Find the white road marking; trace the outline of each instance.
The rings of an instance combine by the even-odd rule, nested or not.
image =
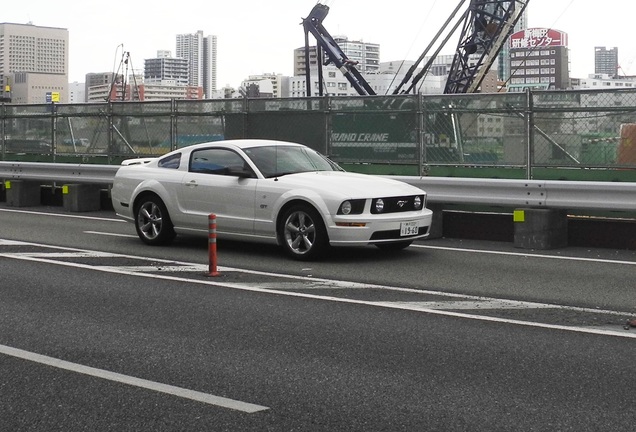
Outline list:
[[[304,293],[284,291],[273,289],[262,288],[260,283],[240,283],[222,282],[218,280],[196,280],[169,275],[131,271],[127,266],[117,267],[101,267],[83,264],[40,258],[31,257],[18,254],[6,254],[0,253],[0,257],[49,263],[51,264],[133,276],[174,281],[195,284],[220,287],[285,296],[344,303],[413,311],[435,315],[447,316],[480,321],[496,322],[531,327],[609,336],[615,336],[636,339],[636,332],[616,331],[593,327],[575,327],[493,317],[422,307],[416,302],[381,302],[342,298]],[[499,299],[404,288],[324,279],[228,268],[223,271],[232,271],[273,276],[289,279],[301,280],[313,282],[325,282],[327,288],[333,288],[335,283],[340,287],[363,287],[405,292],[437,295],[441,297],[452,297],[466,299],[495,301]],[[537,303],[520,302],[530,306],[604,314],[609,314],[622,316],[628,314],[624,312]],[[192,265],[196,264],[157,259],[146,258],[151,261],[177,264]],[[83,251],[79,249],[56,247],[23,242],[22,244],[60,249]],[[125,255],[117,256],[140,259],[140,257]]]
[[[203,273],[209,271],[209,266],[203,265],[173,265],[175,266],[168,265],[164,266],[160,265],[151,265],[147,266],[125,266],[125,268],[133,272],[199,272]],[[96,266],[103,270],[113,270],[123,267],[121,266]],[[217,271],[221,272],[223,270],[220,266]]]
[[[542,254],[528,253],[515,252],[482,250],[476,249],[460,248],[437,246],[433,246],[417,244],[409,247],[428,249],[445,250],[449,251],[466,252],[499,255],[517,256],[531,258],[538,258],[577,261],[590,262],[605,263],[629,265],[636,265],[636,261],[615,260],[595,258],[575,257]]]
[[[505,300],[483,300],[481,301],[448,301],[426,302],[390,302],[394,304],[407,304],[411,307],[418,307],[424,309],[449,310],[478,310],[495,309],[499,310],[520,309],[556,309],[560,307],[553,305],[543,304],[519,301]]]
[[[5,245],[24,245],[25,243],[26,242],[10,240],[6,239],[0,239],[0,246]]]
[[[4,354],[10,356],[78,373],[108,380],[175,396],[212,405],[248,413],[253,413],[269,409],[268,407],[253,404],[213,395],[197,391],[160,383],[91,367],[31,352],[3,345],[0,345],[0,354]]]
[[[96,257],[118,257],[122,256],[118,254],[96,251],[82,251],[78,252],[18,252],[14,254],[19,255],[33,257],[60,258],[73,258]]]
[[[90,216],[77,215],[61,213],[42,212],[38,211],[18,210],[14,209],[0,208],[0,212],[9,212],[16,213],[31,214],[48,216],[59,217],[72,218],[85,219],[105,221],[114,222],[126,222],[125,220],[117,218],[109,218]]]
[[[89,231],[85,231],[83,232],[87,234],[100,235],[106,236],[121,237],[134,238],[138,238],[138,236],[137,235],[123,234],[111,233],[105,232]]]

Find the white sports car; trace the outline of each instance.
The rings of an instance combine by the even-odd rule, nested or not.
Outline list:
[[[150,245],[168,244],[178,232],[208,234],[208,218],[210,214],[216,215],[218,238],[226,238],[277,242],[293,258],[303,260],[315,259],[330,246],[375,245],[382,249],[395,250],[407,247],[413,240],[428,237],[433,212],[426,208],[426,193],[420,189],[402,182],[374,176],[346,172],[330,160],[308,147],[294,143],[256,139],[252,140],[231,140],[198,144],[178,149],[158,158],[125,160],[116,174],[112,190],[112,200],[116,214],[134,223],[140,239]]]

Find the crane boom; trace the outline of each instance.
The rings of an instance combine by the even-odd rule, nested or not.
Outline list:
[[[445,94],[460,93],[472,93],[477,91],[522,14],[530,0],[461,0],[430,44],[407,73],[393,93],[408,93],[415,90],[417,84],[426,73],[441,50],[458,28],[462,27],[461,33],[444,91]],[[349,59],[322,24],[329,11],[329,6],[317,3],[302,23],[305,31],[305,57],[307,96],[311,95],[311,89],[308,34],[310,33],[317,39],[317,50],[319,65],[319,73],[320,95],[322,95],[322,65],[323,51],[326,58],[324,64],[334,64],[343,74],[359,95],[372,95],[376,94],[364,77],[356,68],[356,62]],[[414,72],[430,49],[436,44],[445,31],[446,33],[438,47],[423,68],[413,77]],[[467,1],[470,1],[468,9],[459,16],[459,11]],[[405,91],[401,89],[409,83]]]
[[[499,53],[528,4],[529,0],[471,0],[468,11],[463,17],[464,21],[463,27],[444,92],[448,94],[459,93],[472,93],[477,91],[489,69],[496,60]]]
[[[323,49],[327,59],[326,64],[333,63],[343,74],[360,95],[374,95],[376,94],[372,88],[356,68],[356,62],[352,61],[342,50],[333,38],[325,28],[322,23],[329,11],[329,7],[325,5],[318,3],[314,7],[307,18],[304,18],[302,23],[305,31],[305,45],[306,81],[307,95],[311,96],[311,89],[309,59],[308,32],[310,33],[317,39],[318,57],[318,62],[321,62],[322,57],[321,52]],[[322,95],[322,83],[320,83],[320,91]]]

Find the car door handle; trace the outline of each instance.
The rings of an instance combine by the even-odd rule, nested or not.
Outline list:
[[[198,182],[197,184],[196,180],[192,180],[184,185],[186,185],[186,186],[190,187],[194,187],[198,186]]]

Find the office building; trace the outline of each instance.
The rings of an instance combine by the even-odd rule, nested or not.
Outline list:
[[[342,73],[333,65],[323,67],[323,95],[338,96],[342,96],[357,95],[357,93]],[[317,66],[310,68],[311,79],[313,83],[311,86],[311,94],[307,96],[306,81],[306,75],[304,74],[294,76],[289,79],[288,96],[293,98],[302,97],[316,97],[320,95],[319,78]]]
[[[144,59],[144,83],[149,84],[164,84],[176,86],[189,86],[189,63],[187,59],[171,57],[170,51],[159,51],[156,58]]]
[[[69,34],[67,29],[61,28],[36,26],[31,24],[0,23],[0,81],[5,87],[9,85],[11,102],[21,104],[35,104],[55,102],[66,103],[68,99]]]
[[[605,74],[609,75],[613,78],[618,78],[618,48],[616,47],[609,49],[605,47],[595,47],[595,74]]]
[[[217,40],[216,36],[210,36],[204,37],[202,30],[192,34],[180,34],[176,36],[176,57],[188,60],[189,76],[188,85],[196,87],[203,87],[204,95],[212,95],[216,89],[217,75],[217,70],[216,66],[217,58]]]
[[[358,63],[357,67],[360,72],[368,74],[378,72],[380,60],[380,45],[375,43],[369,43],[361,41],[349,41],[346,36],[338,36],[333,38],[340,47],[346,56],[351,60]]]
[[[543,28],[530,28],[514,33],[510,38],[511,76],[507,85],[507,92],[523,92],[526,88],[535,89],[553,90],[568,89],[570,85],[568,54],[568,37],[566,33],[558,30]]]
[[[112,72],[97,72],[95,73],[89,73],[85,75],[84,92],[84,101],[88,103],[89,99],[90,89],[93,87],[112,86],[113,81],[118,82],[123,82],[123,75],[120,74],[116,75]],[[105,101],[105,98],[100,101]]]
[[[130,80],[128,83],[118,82],[113,85],[106,84],[90,87],[87,97],[87,101],[93,103],[108,101],[138,101],[142,102],[157,101],[165,101],[175,99],[195,99],[199,100],[203,98],[203,92],[201,87],[178,85],[173,85],[165,83],[144,83],[141,79],[137,80]]]
[[[611,89],[636,88],[636,77],[621,77],[617,78],[609,74],[591,74],[586,78],[582,78],[572,79],[572,89],[602,89],[604,90]]]
[[[333,38],[345,55],[351,60],[358,63],[355,68],[362,73],[378,73],[380,66],[380,44],[368,43],[360,41],[349,41],[347,37],[341,36]],[[294,50],[294,76],[305,75],[306,71],[305,57],[305,47],[304,46]],[[316,46],[309,46],[310,57],[309,62],[311,68],[316,68],[318,64],[316,50]]]
[[[250,75],[248,79],[242,82],[241,86],[244,90],[258,88],[259,97],[269,97],[278,98],[285,97],[281,95],[288,93],[287,87],[288,79],[280,74],[273,73],[269,74],[266,74],[259,75]],[[248,92],[245,94],[249,97],[254,97]]]
[[[85,83],[73,82],[74,83],[69,83],[68,88],[68,103],[73,104],[82,103],[86,102],[86,92]]]

